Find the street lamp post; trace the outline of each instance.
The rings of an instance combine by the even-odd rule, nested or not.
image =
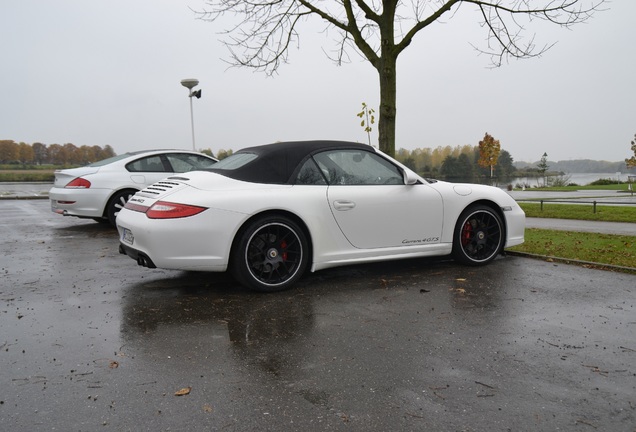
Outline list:
[[[193,109],[192,98],[194,95],[198,100],[201,96],[201,89],[195,91],[192,89],[200,83],[197,79],[181,79],[181,84],[189,90],[190,106],[191,121],[192,141],[193,151],[196,151],[195,138],[194,130]]]

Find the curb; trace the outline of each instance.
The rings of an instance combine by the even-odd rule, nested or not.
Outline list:
[[[49,199],[48,195],[44,196],[40,195],[28,196],[19,196],[12,195],[8,196],[0,196],[0,200],[28,200]]]
[[[547,262],[553,262],[574,265],[594,269],[612,271],[632,274],[636,274],[636,268],[612,265],[565,258],[521,252],[505,250],[505,254],[507,255],[523,257],[543,260]]]

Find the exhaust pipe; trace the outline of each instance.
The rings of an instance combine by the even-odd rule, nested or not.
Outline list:
[[[137,264],[140,266],[148,268],[156,268],[156,266],[148,256],[144,254],[140,253],[139,252],[137,259]]]
[[[145,254],[137,251],[131,248],[128,248],[120,244],[119,247],[119,253],[122,254],[127,255],[135,260],[139,266],[145,267],[153,269],[157,267],[150,258]]]

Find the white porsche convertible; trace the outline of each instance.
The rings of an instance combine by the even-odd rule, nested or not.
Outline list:
[[[349,264],[449,254],[465,265],[482,265],[491,262],[505,248],[524,242],[525,214],[507,193],[495,187],[471,184],[457,184],[425,179],[381,152],[366,144],[332,141],[309,141],[271,144],[242,149],[204,171],[195,171],[169,177],[136,193],[119,213],[116,222],[120,238],[120,252],[136,260],[139,265],[154,268],[223,272],[229,269],[240,283],[258,291],[275,291],[289,288],[308,270],[313,271]]]

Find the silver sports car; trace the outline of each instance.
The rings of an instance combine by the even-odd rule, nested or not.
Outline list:
[[[89,218],[114,225],[116,216],[127,200],[136,192],[172,174],[207,168],[215,163],[217,159],[194,151],[174,150],[147,150],[122,154],[82,167],[55,171],[54,187],[48,192],[52,211],[58,214],[83,218]]]

